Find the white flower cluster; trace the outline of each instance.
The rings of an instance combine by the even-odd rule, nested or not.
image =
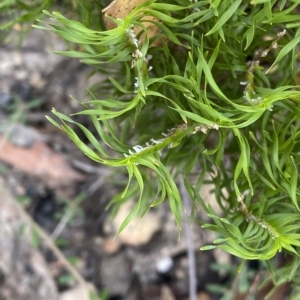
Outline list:
[[[260,58],[262,58],[266,57],[271,50],[274,49],[278,48],[278,43],[277,45],[278,40],[282,38],[286,33],[286,29],[282,31],[277,33],[277,39],[272,42],[270,46],[266,49],[262,51],[260,50],[255,51],[254,58],[252,61],[247,62],[248,69],[247,70],[248,75],[252,78],[254,78],[254,69],[260,65]],[[263,99],[262,98],[258,96],[259,97],[253,96],[257,93],[255,93],[253,83],[248,80],[249,81],[241,81],[240,84],[245,86],[244,92],[244,96],[243,97],[246,103],[252,105],[257,105],[261,103]],[[272,106],[271,106],[267,109],[272,110]],[[270,71],[268,69],[268,71],[266,73]]]
[[[134,93],[138,93],[139,85],[139,78],[137,77],[135,77],[135,81],[134,86],[135,90],[134,88]]]
[[[134,30],[132,29],[134,26],[132,23],[128,29],[126,29],[126,34],[130,42],[138,48],[139,44],[138,46],[139,43],[135,33],[134,34]]]
[[[261,103],[263,99],[261,98],[263,97],[258,96],[257,98],[251,97],[250,96],[248,92],[244,92],[244,94],[243,98],[245,101],[247,103],[255,106]],[[255,94],[254,90],[252,93]]]
[[[144,59],[144,61],[148,64],[150,60],[151,60],[153,56],[149,54],[147,54],[147,55]],[[151,71],[153,68],[153,66],[149,65],[148,70],[149,71]]]
[[[136,65],[138,58],[143,57],[143,56],[142,52],[138,49],[135,49],[135,50],[132,54],[133,59],[131,64],[131,68],[134,68]]]
[[[199,132],[201,132],[205,134],[207,134],[208,130],[212,129],[216,130],[220,129],[219,128],[217,124],[211,124],[207,125],[203,125],[197,126],[195,128],[191,134],[195,134]]]
[[[131,155],[137,154],[146,149],[147,149],[147,147],[143,147],[139,145],[135,145],[137,146],[133,146],[133,151],[129,149],[129,154],[128,156],[125,152],[124,155],[126,158]]]
[[[156,139],[151,138],[150,141],[151,142],[146,142],[146,146],[144,147],[143,147],[140,145],[133,146],[133,151],[131,150],[127,151],[129,152],[129,155],[128,155],[124,153],[124,156],[127,157],[131,155],[137,154],[144,150],[149,149],[154,146],[164,142],[170,136],[178,129],[183,130],[187,128],[187,125],[185,124],[172,128],[167,130],[167,133],[162,133],[163,136],[165,136],[161,139],[156,140]],[[161,154],[161,150],[159,150],[158,152],[160,156]],[[172,145],[173,144],[169,145],[171,147]]]
[[[152,138],[151,137],[150,142],[147,142],[145,147],[144,147],[140,145],[133,146],[133,150],[129,150],[129,155],[125,154],[123,156],[127,157],[131,155],[137,154],[156,145],[163,143],[166,139],[174,134],[177,130],[182,131],[188,128],[186,124],[182,124],[177,126],[170,129],[167,129],[167,133],[162,132],[163,138],[157,140]],[[219,128],[217,124],[211,124],[207,125],[204,125],[196,126],[194,130],[191,134],[195,134],[198,132],[203,132],[205,135],[209,129],[211,129],[218,130]],[[135,87],[138,88],[138,78],[136,77],[137,83],[136,81]],[[173,144],[172,142],[168,147],[168,148],[172,148]],[[159,155],[161,155],[161,150],[158,151]]]
[[[280,38],[281,38],[286,34],[286,30],[285,29],[282,31],[277,33],[277,37]]]

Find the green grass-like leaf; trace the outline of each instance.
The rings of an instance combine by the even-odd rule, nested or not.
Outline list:
[[[69,14],[44,12],[52,21],[40,21],[36,28],[53,32],[68,42],[68,49],[55,54],[67,56],[93,66],[96,72],[103,72],[110,77],[92,87],[89,92],[91,100],[81,104],[83,109],[69,117],[53,109],[54,114],[58,119],[47,117],[52,124],[65,132],[81,151],[93,160],[105,165],[128,171],[128,181],[121,193],[115,196],[111,204],[114,213],[127,199],[135,199],[136,204],[117,232],[122,231],[134,217],[144,215],[150,208],[167,200],[179,229],[181,225],[182,204],[177,185],[177,177],[183,175],[186,189],[193,202],[193,219],[200,206],[209,216],[214,223],[202,226],[218,235],[213,245],[203,246],[203,251],[218,247],[240,258],[272,261],[278,252],[284,252],[292,257],[291,263],[271,273],[275,282],[275,274],[282,274],[282,283],[292,279],[300,282],[298,273],[300,237],[299,228],[299,191],[300,99],[298,66],[299,60],[299,1],[275,1],[271,0],[235,1],[146,1],[139,5],[123,19],[115,19],[116,28],[104,30],[100,12],[95,20],[92,2],[78,0],[85,14],[76,20]],[[224,216],[218,216],[202,198],[201,187],[207,181],[214,185],[214,194]],[[92,121],[85,126],[76,120],[79,116]],[[147,26],[158,27],[158,33],[153,36]],[[0,10],[12,4],[7,0],[0,4]]]

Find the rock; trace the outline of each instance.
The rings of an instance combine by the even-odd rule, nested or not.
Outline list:
[[[8,140],[14,144],[14,145],[27,148],[32,146],[35,142],[41,141],[45,141],[47,140],[46,136],[42,134],[36,129],[34,127],[26,126],[22,124],[14,123],[15,124],[11,124],[8,122],[3,123],[5,124],[1,124],[0,131],[0,132],[6,136]]]
[[[168,256],[166,256],[159,258],[159,259],[156,263],[156,269],[158,273],[165,274],[169,272],[172,268],[174,264],[173,260],[172,258]]]
[[[133,219],[117,237],[122,243],[129,245],[135,246],[144,245],[148,243],[156,232],[160,229],[161,224],[160,219],[158,215],[155,211],[150,210],[145,216],[141,217],[138,216]],[[119,229],[122,223],[132,210],[133,206],[133,203],[128,201],[122,205],[119,209],[118,213],[112,221],[112,223],[115,233]]]
[[[115,239],[111,238],[113,237],[109,237],[104,240],[103,247],[104,252],[109,253],[107,254],[112,254],[117,252],[121,247],[121,242],[119,240]]]
[[[124,297],[128,290],[131,284],[132,275],[131,268],[130,264],[125,255],[124,252],[120,252],[114,255],[107,255],[102,258],[99,269],[100,275],[101,280],[103,285],[108,291],[111,297],[114,296]]]

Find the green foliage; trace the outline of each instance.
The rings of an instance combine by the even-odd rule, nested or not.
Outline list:
[[[41,15],[41,10],[49,8],[54,2],[53,0],[24,1],[12,0],[4,0],[0,5],[0,10],[1,16],[3,20],[1,24],[1,30],[9,28],[18,23],[26,22],[31,21],[35,21],[36,18]]]
[[[25,28],[22,28],[20,24],[25,24],[29,22],[31,23],[41,16],[43,9],[49,9],[53,4],[54,0],[45,0],[25,1],[27,0],[22,1],[16,0],[3,0],[0,4],[0,17],[1,15],[0,22],[0,41],[5,38],[9,31],[14,25],[16,30],[20,30],[23,29],[25,32],[29,29]]]
[[[74,284],[75,280],[73,276],[71,275],[60,275],[58,278],[58,282],[62,285],[70,285]]]
[[[18,37],[22,40],[31,29],[30,25],[36,22],[38,19],[43,17],[43,10],[47,10],[51,8],[57,8],[62,9],[72,15],[73,18],[79,18],[84,25],[92,27],[99,28],[99,19],[98,17],[103,7],[97,1],[89,2],[91,1],[71,0],[19,0],[2,0],[0,4],[0,41],[3,41],[13,27],[18,33]]]
[[[70,226],[75,226],[74,221],[77,219],[83,218],[84,214],[83,210],[82,210],[81,206],[80,206],[85,199],[86,196],[85,193],[81,193],[72,201],[71,199],[65,198],[58,199],[58,203],[59,202],[64,205],[64,206],[65,207],[55,214],[55,218],[59,220],[61,224],[63,224],[62,228],[63,227],[67,224]],[[53,237],[54,233],[53,235],[52,233],[52,239]]]
[[[230,265],[223,264],[221,265],[217,264],[213,264],[212,267],[215,271],[225,272],[228,276],[235,276],[235,283],[236,287],[234,289],[229,286],[225,284],[220,285],[218,284],[210,284],[206,287],[211,293],[215,294],[219,294],[221,300],[226,300],[235,299],[236,295],[235,294],[245,295],[251,289],[251,285],[255,279],[255,276],[257,276],[257,273],[249,268],[248,264],[244,261],[241,267],[239,272],[237,265],[228,264]],[[250,293],[246,296],[250,299],[255,299]],[[262,269],[265,270],[265,268]]]
[[[181,198],[176,183],[177,176],[183,176],[187,190],[193,201],[195,210],[201,207],[212,218],[212,223],[202,226],[216,232],[218,236],[213,245],[201,248],[206,250],[218,247],[243,259],[271,260],[281,250],[291,256],[291,262],[282,269],[277,269],[273,279],[298,281],[296,271],[299,264],[300,231],[299,190],[300,93],[299,88],[300,27],[299,14],[300,1],[252,0],[195,1],[181,0],[160,2],[151,0],[139,5],[123,19],[115,19],[116,29],[106,30],[100,17],[98,25],[90,26],[88,20],[93,20],[93,12],[86,10],[85,21],[71,19],[57,12],[43,12],[54,21],[41,22],[35,28],[52,31],[68,42],[69,50],[55,53],[78,59],[83,63],[94,66],[96,72],[107,73],[108,79],[90,89],[90,101],[82,103],[82,111],[72,116],[66,116],[53,109],[53,113],[60,121],[47,117],[49,121],[66,133],[70,138],[90,159],[105,165],[128,170],[128,183],[122,193],[114,198],[112,203],[119,206],[130,197],[137,195],[136,205],[119,230],[123,229],[136,214],[144,214],[150,208],[167,199],[179,228],[182,208]],[[211,174],[218,203],[224,212],[219,217],[202,198],[199,192],[206,172]],[[159,28],[158,35],[148,36],[145,15],[158,18],[146,20]],[[76,121],[76,115],[84,115],[92,121],[93,129],[84,126]],[[80,139],[77,128],[82,131],[86,139]],[[192,183],[191,174],[198,174],[198,179]],[[83,5],[88,5],[89,1],[77,1]],[[136,36],[135,28],[140,28]]]

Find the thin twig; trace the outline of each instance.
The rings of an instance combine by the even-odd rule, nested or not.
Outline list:
[[[66,210],[63,216],[58,224],[50,236],[50,239],[54,241],[58,238],[58,237],[63,231],[67,225],[70,219],[72,219],[76,212],[76,210],[82,201],[83,199],[84,201],[85,195],[83,194],[79,194],[78,198],[77,196],[73,201],[71,201]]]
[[[18,202],[14,200],[12,196],[6,191],[4,187],[0,185],[0,194],[5,193],[7,197],[5,197],[17,210],[20,214],[26,223],[30,225],[34,229],[56,256],[63,264],[64,266],[76,280],[77,280],[81,287],[82,296],[79,298],[85,300],[90,300],[89,294],[93,291],[85,280],[80,274],[68,261],[64,255],[54,243],[48,235],[31,217],[23,208]]]
[[[54,241],[58,238],[65,228],[69,221],[72,217],[74,213],[72,210],[66,210],[65,214],[63,216],[58,224],[50,236],[50,239]]]
[[[112,171],[106,168],[100,167],[99,166],[97,167],[94,166],[78,160],[75,159],[71,161],[71,162],[74,167],[86,173],[91,174],[89,173],[96,174],[106,176],[108,176],[112,174]]]
[[[197,298],[197,285],[196,264],[194,244],[192,233],[192,229],[190,225],[190,222],[189,217],[191,213],[191,205],[189,197],[185,188],[183,179],[181,176],[179,179],[179,189],[185,210],[185,213],[183,213],[183,223],[184,223],[187,240],[187,252],[188,256],[189,274],[189,299],[192,300],[196,300]]]

